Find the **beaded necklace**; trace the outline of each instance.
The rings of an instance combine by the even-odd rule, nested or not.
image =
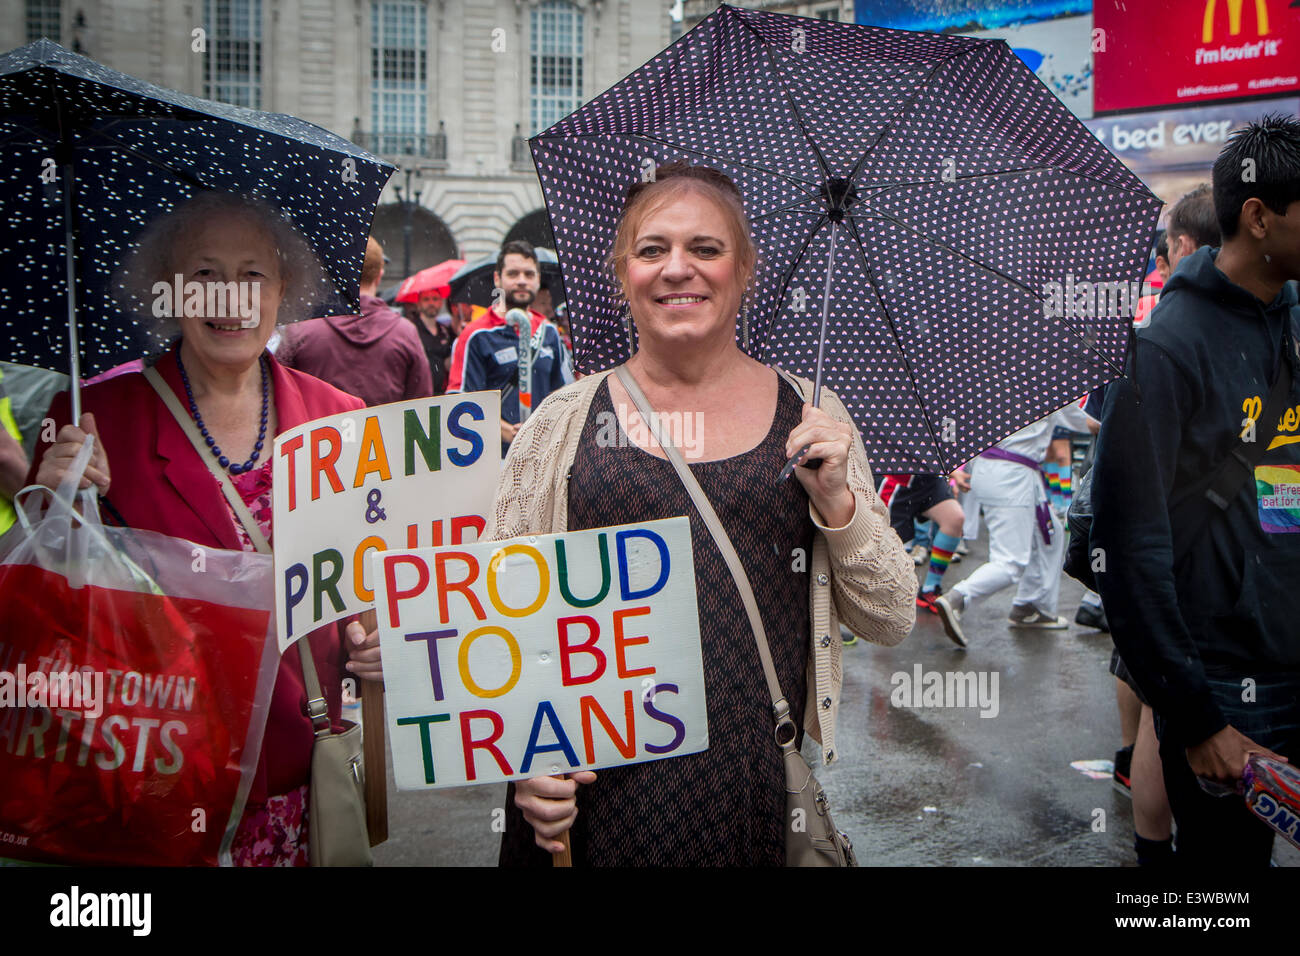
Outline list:
[[[209,432],[199,412],[188,376],[178,350],[176,357],[187,399],[190,412],[196,423],[203,438],[222,468],[227,468],[232,475],[238,475],[251,471],[263,448],[269,421],[269,366],[264,353],[260,358],[262,398],[262,403],[259,434],[251,457],[244,464],[232,463],[217,444]]]

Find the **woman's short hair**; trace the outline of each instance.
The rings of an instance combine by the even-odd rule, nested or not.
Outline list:
[[[277,315],[277,324],[287,324],[308,317],[318,305],[330,299],[333,291],[332,284],[311,247],[293,223],[278,209],[264,200],[244,194],[219,191],[208,191],[197,194],[150,221],[136,238],[136,248],[126,256],[113,278],[113,292],[124,309],[159,325],[159,334],[170,335],[179,330],[175,317],[156,318],[153,309],[155,283],[162,281],[172,283],[177,270],[173,266],[173,257],[183,237],[192,234],[206,223],[223,216],[239,215],[251,220],[270,238],[278,257],[284,291]]]
[[[747,286],[757,265],[757,251],[752,239],[741,192],[729,176],[711,167],[691,164],[683,159],[657,166],[654,181],[635,183],[629,188],[607,263],[616,281],[621,284],[626,273],[626,264],[638,227],[645,216],[687,191],[696,191],[714,200],[721,210],[733,240],[738,281],[742,288]]]

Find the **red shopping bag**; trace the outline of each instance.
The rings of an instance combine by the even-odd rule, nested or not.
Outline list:
[[[91,493],[79,496],[83,514],[74,511],[76,476],[60,490],[43,518],[30,498],[21,509],[21,522],[1,541],[0,576],[0,857],[55,863],[147,865],[216,865],[229,847],[256,764],[277,666],[270,556],[210,549],[155,533],[103,527]]]

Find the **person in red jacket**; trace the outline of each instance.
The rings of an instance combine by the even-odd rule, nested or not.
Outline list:
[[[198,315],[177,315],[181,339],[153,365],[187,410],[269,541],[271,537],[271,448],[275,434],[316,418],[363,407],[360,400],[306,374],[284,368],[265,349],[278,318],[294,319],[320,297],[325,277],[314,255],[298,232],[265,203],[229,194],[209,193],[195,197],[149,224],[137,251],[119,273],[118,284],[132,310],[148,315],[147,292],[155,281],[182,274],[186,281],[248,283],[255,287],[253,315],[229,314],[229,308]],[[72,425],[68,392],[57,394],[48,414],[60,427],[54,443],[38,443],[30,480],[56,489],[88,434],[96,436],[95,450],[81,487],[97,487],[106,516],[126,526],[171,535],[211,548],[255,550],[214,477],[176,420],[141,373],[128,372],[82,390],[83,416]],[[307,865],[307,797],[314,737],[298,654],[281,658],[255,779],[231,851],[236,865]],[[344,673],[375,679],[380,676],[378,643],[366,637],[359,624],[338,622],[308,635],[333,729],[341,730],[341,686]]]
[[[319,378],[373,406],[431,396],[434,392],[430,365],[415,327],[376,296],[383,276],[383,250],[379,242],[370,236],[363,262],[360,286],[360,314],[311,319],[285,329],[276,356],[281,363]]]

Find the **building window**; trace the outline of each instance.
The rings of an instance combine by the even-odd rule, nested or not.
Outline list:
[[[840,18],[840,8],[838,6],[821,8],[816,10],[815,14],[818,19],[826,21],[834,21],[838,22]]]
[[[60,0],[26,0],[26,24],[27,42],[34,42],[45,37],[59,43],[61,36]]]
[[[384,154],[410,153],[423,155],[426,129],[427,99],[427,21],[425,3],[414,0],[377,0],[371,4],[371,109],[375,151]]]
[[[207,34],[208,52],[205,61],[204,94],[207,98],[234,105],[256,109],[261,109],[262,42],[262,0],[204,0],[204,21]]]
[[[531,135],[544,130],[581,105],[583,85],[583,14],[573,4],[559,0],[546,0],[531,10],[531,26],[530,47]]]

